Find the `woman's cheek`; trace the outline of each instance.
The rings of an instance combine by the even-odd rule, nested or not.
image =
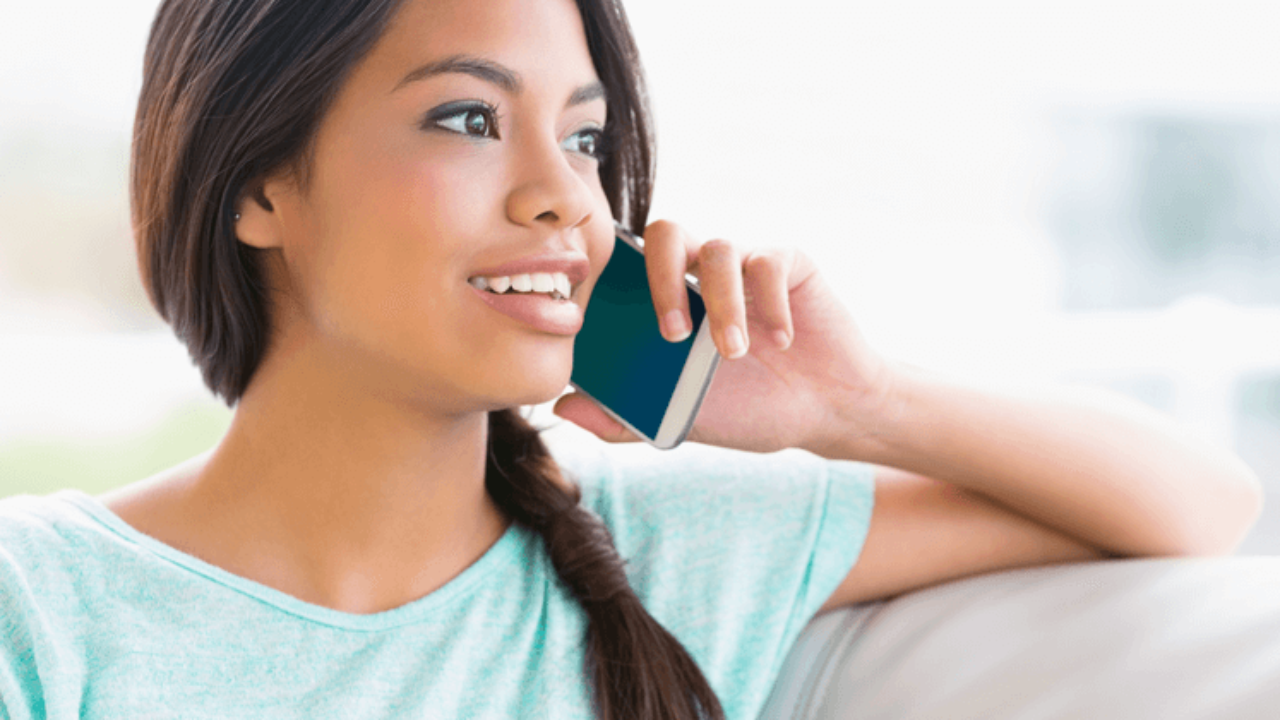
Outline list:
[[[480,158],[443,158],[420,165],[406,181],[403,206],[396,211],[400,217],[406,218],[420,237],[429,238],[444,250],[453,247],[473,247],[475,238],[489,236],[505,217],[501,196],[501,175]]]

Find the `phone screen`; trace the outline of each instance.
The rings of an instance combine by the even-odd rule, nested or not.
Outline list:
[[[693,332],[683,341],[674,344],[661,336],[642,254],[623,240],[616,238],[614,251],[589,299],[583,326],[575,340],[572,382],[651,439],[656,436],[707,311],[699,294],[687,288]]]

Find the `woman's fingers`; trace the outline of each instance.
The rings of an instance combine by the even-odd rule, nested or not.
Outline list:
[[[722,240],[709,240],[698,248],[696,263],[696,272],[711,328],[712,335],[722,356],[731,359],[745,356],[749,346],[747,330],[745,300],[743,292],[743,269],[741,259],[735,247],[729,242]]]
[[[795,259],[793,250],[766,248],[749,252],[744,262],[744,282],[747,301],[765,333],[777,348],[785,350],[794,338],[794,331],[789,301],[789,278]]]
[[[660,328],[664,337],[671,342],[678,342],[688,337],[692,328],[688,304],[687,287],[684,279],[691,259],[690,255],[694,242],[678,225],[664,221],[658,221],[651,224],[645,229],[644,244],[644,256],[652,294]]]
[[[673,342],[685,339],[691,331],[685,273],[697,276],[714,342],[723,357],[736,358],[747,354],[751,340],[748,330],[748,305],[753,319],[775,347],[786,349],[795,337],[789,302],[789,279],[796,263],[795,250],[776,248],[752,250],[743,258],[731,242],[716,239],[700,244],[674,223],[658,221],[646,227],[644,245],[646,267],[660,327],[665,338]]]

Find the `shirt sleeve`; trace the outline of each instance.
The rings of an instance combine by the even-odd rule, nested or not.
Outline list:
[[[0,637],[5,638],[0,645],[0,720],[26,720],[43,716],[43,701],[35,659],[35,642],[30,629],[23,620],[27,617],[26,589],[11,556],[0,546]]]
[[[57,615],[69,613],[74,601],[75,590],[62,571],[66,564],[62,555],[65,545],[40,498],[32,496],[13,496],[0,501],[0,662],[0,720],[28,720],[69,717],[76,703],[70,700],[78,693],[65,648],[53,640],[50,621]],[[69,690],[62,702],[53,696],[58,689]]]
[[[688,443],[670,452],[640,447],[604,451],[593,460],[565,470],[583,489],[583,504],[604,520],[627,567],[628,579],[650,613],[681,641],[701,667],[730,717],[753,718],[766,700],[786,655],[810,620],[846,576],[858,558],[868,530],[874,499],[873,468],[859,463],[827,460],[797,449],[765,454],[726,450]]]

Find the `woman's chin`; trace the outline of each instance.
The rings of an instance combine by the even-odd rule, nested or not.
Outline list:
[[[501,380],[502,387],[496,394],[502,407],[538,405],[551,401],[563,394],[570,381],[571,368],[557,368],[541,372],[532,372],[526,367],[519,371],[514,370]]]

